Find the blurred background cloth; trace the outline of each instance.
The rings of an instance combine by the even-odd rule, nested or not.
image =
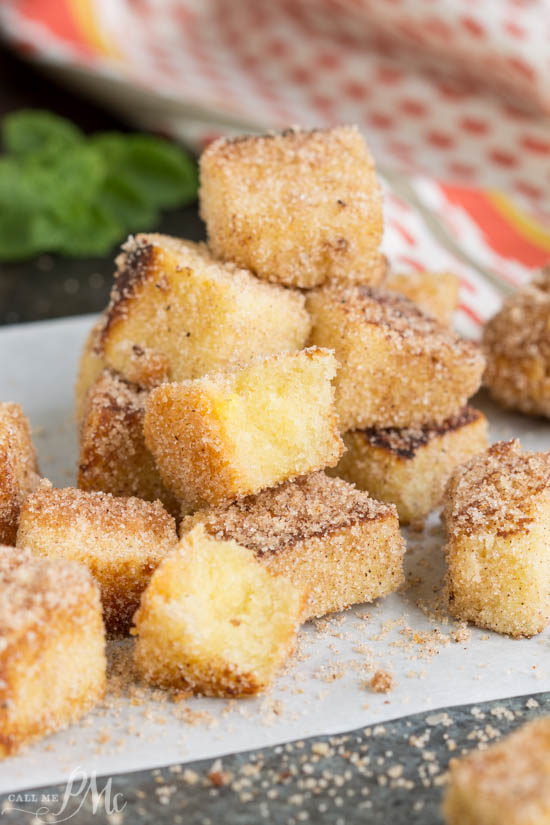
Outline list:
[[[289,125],[326,126],[344,122],[358,123],[366,137],[387,190],[385,250],[395,270],[451,270],[462,278],[461,308],[458,325],[462,332],[476,337],[481,323],[497,309],[502,296],[527,280],[532,270],[550,259],[550,0],[278,0],[3,0],[0,6],[0,26],[8,43],[49,72],[117,111],[134,125],[173,136],[198,150],[213,137],[282,128]]]

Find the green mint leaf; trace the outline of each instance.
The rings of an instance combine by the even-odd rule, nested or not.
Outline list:
[[[183,149],[162,139],[147,135],[125,135],[114,133],[104,133],[95,136],[92,141],[103,153],[108,163],[111,174],[116,175],[132,185],[148,203],[157,208],[168,208],[192,202],[196,198],[198,183],[196,164]]]
[[[60,221],[58,225],[61,231],[61,237],[55,251],[74,257],[99,256],[109,253],[117,242],[121,240],[125,233],[124,227],[115,221],[110,214],[96,204],[87,204],[81,203],[73,213],[70,225],[65,221]]]
[[[125,233],[144,231],[155,227],[159,219],[159,215],[156,209],[150,205],[134,186],[121,176],[110,174],[106,178],[98,195],[98,205],[110,215],[112,219],[123,227]]]
[[[84,140],[84,135],[73,123],[50,112],[42,110],[23,109],[8,115],[4,119],[2,125],[2,141],[6,152],[18,157],[24,157],[40,151],[52,155],[63,151],[68,147]]]

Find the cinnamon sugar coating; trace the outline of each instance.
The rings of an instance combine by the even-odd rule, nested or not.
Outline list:
[[[529,414],[550,417],[550,325],[548,320],[550,316],[550,267],[547,267],[530,285],[508,298],[500,310],[484,327],[483,346],[487,362],[484,381],[494,399],[505,407]]]
[[[32,441],[29,423],[18,403],[0,402],[0,544],[14,545],[16,538],[20,509],[25,497],[35,488],[39,481],[39,472],[35,450]]]
[[[445,495],[444,517],[448,534],[447,554],[450,609],[455,617],[513,636],[530,636],[541,631],[550,621],[550,569],[548,559],[548,548],[550,541],[550,451],[545,453],[522,452],[518,440],[499,442],[458,469],[449,482]]]
[[[352,430],[344,434],[343,439],[347,449],[336,468],[329,472],[356,484],[360,489],[368,491],[374,498],[395,504],[402,523],[421,522],[433,508],[441,502],[446,484],[456,467],[487,448],[487,421],[481,412],[465,406],[457,415],[452,416],[440,425],[421,428],[395,428]]]
[[[336,464],[343,450],[333,400],[334,392],[331,382],[337,366],[333,355],[325,350],[313,348],[298,352],[273,356],[231,373],[213,374],[193,381],[165,384],[152,391],[147,401],[144,428],[146,444],[153,454],[166,486],[190,506],[196,507],[244,496],[302,474]]]
[[[179,529],[182,535],[198,523],[202,524],[208,534],[219,540],[232,540],[253,551],[258,559],[272,572],[282,574],[299,586],[309,586],[309,598],[304,618],[311,618],[342,610],[353,604],[372,601],[397,589],[403,581],[402,563],[404,546],[394,508],[375,501],[343,480],[330,478],[321,471],[213,509],[201,511],[184,519]]]
[[[522,726],[499,742],[484,750],[476,750],[460,759],[451,761],[449,785],[445,795],[443,810],[448,825],[547,825],[550,821],[550,717],[543,717]]]
[[[204,245],[156,234],[147,234],[129,238],[117,260],[117,270],[111,296],[97,340],[96,352],[112,368],[133,383],[149,388],[165,381],[193,379],[208,373],[247,363],[256,357],[298,349],[304,345],[310,326],[302,294],[262,282],[246,271],[215,260]]]
[[[429,316],[425,315],[408,299],[395,293],[362,285],[347,285],[330,284],[307,294],[307,306],[314,322],[309,343],[333,349],[340,365],[335,383],[336,395],[335,402],[341,421],[341,431],[369,427],[421,427],[432,424],[441,424],[465,405],[467,400],[479,387],[485,361],[476,345],[464,340]]]
[[[355,126],[341,126],[333,129],[305,131],[293,128],[278,134],[215,140],[203,153],[200,160],[200,209],[207,226],[210,247],[216,256],[248,268],[262,279],[297,287],[310,288],[332,279],[379,284],[382,275],[378,253],[383,231],[382,197],[373,162],[363,138]]]
[[[183,537],[177,547],[159,566],[145,592],[135,619],[138,638],[135,650],[135,659],[138,669],[147,681],[160,686],[190,689],[197,693],[216,696],[244,696],[264,690],[294,647],[297,630],[302,619],[307,590],[278,575],[274,575],[257,561],[253,552],[233,541],[217,540],[207,535],[200,524]]]
[[[78,487],[83,490],[109,492],[116,496],[134,496],[150,501],[160,500],[171,514],[178,514],[181,506],[178,499],[164,485],[152,455],[146,446],[143,431],[143,423],[148,392],[126,381],[120,376],[105,369],[98,377],[88,393],[80,427],[78,479]]]
[[[38,558],[28,551],[0,546],[0,739],[0,758],[13,754],[30,741],[59,729],[76,720],[93,707],[103,696],[106,678],[105,641],[98,589],[89,573],[83,566],[62,560],[49,560]]]
[[[435,318],[441,323],[448,326],[452,325],[453,316],[457,308],[459,296],[459,278],[454,274],[447,272],[438,272],[421,271],[404,274],[400,273],[392,273],[383,284],[385,288],[409,298],[422,312]]]
[[[158,502],[151,503],[135,498],[117,498],[108,493],[83,491],[72,488],[55,489],[45,483],[27,499],[22,509],[16,546],[28,548],[38,556],[68,559],[85,564],[99,584],[106,627],[110,634],[119,634],[127,632],[143,591],[158,564],[177,542],[175,522]]]

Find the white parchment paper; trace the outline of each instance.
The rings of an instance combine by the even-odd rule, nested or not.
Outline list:
[[[39,742],[20,755],[0,763],[0,793],[65,780],[76,767],[99,774],[109,774],[216,756],[317,734],[342,732],[358,727],[376,725],[402,715],[453,705],[550,690],[550,637],[547,632],[531,640],[516,641],[476,629],[464,640],[453,623],[432,617],[443,570],[441,547],[444,541],[437,516],[432,517],[422,534],[407,533],[410,549],[406,561],[410,587],[376,604],[357,607],[331,620],[303,627],[297,656],[266,697],[235,702],[194,698],[175,704],[151,700],[144,706],[116,698],[75,726]],[[0,331],[0,399],[20,402],[33,425],[42,471],[57,487],[75,483],[76,443],[73,419],[73,387],[79,351],[92,320],[88,317],[12,327]],[[550,423],[503,413],[482,396],[476,402],[490,418],[492,440],[518,436],[529,449],[550,449]],[[389,694],[376,694],[365,684],[378,666],[393,673],[397,685]]]

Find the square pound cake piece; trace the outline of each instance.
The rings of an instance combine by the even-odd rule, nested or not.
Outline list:
[[[282,133],[218,140],[209,145],[200,159],[200,209],[207,226],[209,244],[215,255],[249,269],[263,279],[297,287],[311,288],[332,278],[379,284],[381,278],[379,251],[383,230],[382,197],[373,162],[363,138],[356,127],[342,126],[332,129],[307,131],[288,129]]]
[[[550,545],[550,453],[522,452],[518,440],[497,443],[456,470],[448,484],[445,494],[444,517],[448,534],[447,555],[450,610],[455,618],[516,637],[533,635],[541,631],[550,621],[550,570],[548,549]]]
[[[54,489],[44,484],[27,498],[22,509],[16,546],[28,548],[38,556],[67,559],[85,564],[99,584],[106,627],[110,634],[122,634],[128,631],[142,593],[156,567],[177,541],[175,521],[158,502],[151,503],[135,498],[117,498],[108,493],[82,491],[72,488]]]
[[[329,472],[356,484],[359,489],[368,491],[375,499],[395,504],[401,523],[421,522],[430,511],[440,503],[448,480],[456,467],[487,448],[487,421],[483,413],[466,406],[460,413],[448,419],[442,424],[410,429],[393,428],[353,430],[344,434],[343,439],[347,449],[336,468]]]
[[[449,785],[445,795],[443,810],[447,825],[548,825],[550,821],[550,717],[543,717],[526,724],[487,749],[474,751],[462,758],[451,760]]]
[[[485,361],[476,345],[461,338],[429,316],[424,315],[408,298],[390,292],[361,285],[346,285],[330,284],[308,294],[307,305],[314,323],[309,343],[333,349],[340,365],[335,383],[335,402],[341,421],[342,431],[370,427],[421,427],[428,424],[441,424],[465,405],[467,400],[479,387]]]
[[[103,697],[106,681],[105,637],[98,588],[86,568],[70,562],[38,558],[26,551],[0,546],[0,758],[14,754],[29,741],[53,732],[76,720],[91,709]]]
[[[135,659],[139,670],[146,680],[158,686],[189,689],[206,695],[239,696],[256,693],[267,687],[275,673],[292,651],[308,592],[281,576],[274,575],[258,563],[253,552],[233,541],[219,541],[207,535],[200,524],[183,537],[176,549],[159,566],[143,596],[135,621],[138,638],[135,650]]]
[[[126,381],[120,376],[106,369],[98,377],[88,393],[80,428],[78,487],[83,490],[108,492],[116,496],[133,496],[150,501],[160,500],[169,512],[175,515],[181,511],[181,503],[164,485],[152,455],[144,443],[143,422],[148,392]]]
[[[0,402],[0,544],[14,545],[16,539],[20,508],[25,497],[35,488],[39,481],[37,459],[31,436],[29,423],[20,406],[16,403]]]
[[[310,321],[304,305],[304,297],[298,292],[262,282],[245,270],[214,260],[204,245],[160,235],[151,234],[130,237],[117,260],[118,270],[103,325],[99,332],[97,350],[109,366],[132,382],[144,387],[154,386],[164,381],[177,381],[196,378],[213,371],[223,370],[233,365],[249,363],[255,357],[299,349],[304,346],[310,327]]]
[[[309,596],[304,619],[342,610],[354,604],[369,602],[396,590],[403,581],[403,558],[405,547],[394,508],[376,501],[346,482],[319,472],[216,508],[199,512],[184,519],[180,528],[181,535],[200,522],[208,534],[222,541],[233,540],[253,551],[259,561],[272,572],[284,575],[299,587],[309,586]]]
[[[419,271],[405,274],[397,273],[391,273],[384,285],[386,289],[400,294],[408,298],[420,308],[425,314],[430,315],[445,325],[452,325],[453,317],[458,305],[460,280],[456,275],[448,272],[433,272]]]
[[[336,371],[336,360],[329,351],[312,348],[300,352],[275,356],[255,363],[239,371],[206,376],[198,380],[163,385],[152,391],[147,402],[144,426],[146,444],[154,455],[165,484],[189,505],[214,504],[253,493],[308,472],[336,464],[344,449],[338,430],[338,419],[334,409],[332,379]]]

